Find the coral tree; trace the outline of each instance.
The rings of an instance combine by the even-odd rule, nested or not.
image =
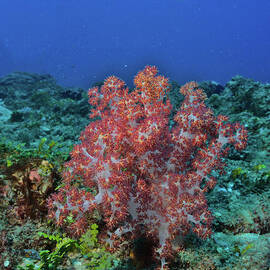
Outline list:
[[[66,225],[73,234],[81,235],[87,227],[87,218],[97,208],[106,223],[107,233],[107,242],[113,247],[117,247],[128,234],[129,239],[142,236],[152,239],[156,246],[154,255],[161,262],[160,269],[166,269],[166,258],[170,257],[177,248],[177,239],[191,230],[203,239],[211,235],[211,214],[208,209],[204,193],[215,186],[215,178],[210,174],[214,170],[222,172],[224,165],[221,159],[228,151],[226,145],[231,144],[239,151],[246,146],[247,132],[239,123],[228,123],[228,118],[221,115],[215,117],[210,109],[205,104],[206,95],[195,82],[186,83],[180,90],[185,97],[183,104],[174,118],[175,127],[169,128],[169,118],[172,107],[166,95],[169,91],[168,79],[159,75],[156,66],[147,66],[136,75],[134,81],[136,88],[132,91],[125,87],[125,83],[114,76],[108,77],[101,88],[95,87],[89,90],[89,102],[93,107],[90,117],[97,119],[87,126],[80,136],[81,144],[75,145],[71,155],[71,159],[66,165],[67,169],[64,174],[64,186],[49,199],[50,217],[55,219],[57,225]],[[66,223],[66,217],[72,214],[74,222],[70,224]]]

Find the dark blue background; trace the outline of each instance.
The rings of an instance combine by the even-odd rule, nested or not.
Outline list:
[[[55,76],[61,84],[69,86],[80,86],[85,88],[111,74],[119,76],[130,84],[134,75],[147,64],[157,65],[161,73],[181,83],[190,80],[213,80],[224,83],[237,74],[252,78],[264,82],[270,82],[270,0],[264,0],[154,0],[12,0],[0,0],[0,76],[16,70],[43,73],[49,73]]]

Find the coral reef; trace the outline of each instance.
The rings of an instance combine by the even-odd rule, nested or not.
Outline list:
[[[54,192],[62,186],[61,174],[64,162],[69,160],[70,147],[79,142],[78,136],[88,123],[97,119],[89,119],[89,110],[94,107],[89,105],[86,91],[82,89],[62,87],[57,84],[52,76],[17,72],[0,78],[0,124],[1,128],[0,153],[0,269],[15,269],[19,263],[25,270],[28,264],[40,265],[40,253],[49,249],[49,255],[57,254],[56,244],[39,236],[38,232],[54,235],[62,233],[46,217],[46,208],[43,214],[30,204],[28,210],[33,210],[33,217],[19,218],[15,211],[18,204],[16,194],[23,198],[19,184],[22,178],[11,175],[20,175],[25,175],[32,182],[30,191],[43,201],[53,189]],[[246,148],[239,152],[231,148],[227,156],[221,159],[226,163],[225,174],[219,175],[215,171],[211,172],[216,179],[216,185],[214,189],[205,193],[209,210],[213,214],[211,238],[203,240],[190,233],[182,238],[183,249],[175,255],[170,266],[171,269],[222,269],[269,269],[270,210],[270,126],[269,115],[270,109],[269,94],[270,84],[263,84],[237,75],[223,87],[214,82],[200,82],[199,86],[208,95],[204,102],[216,115],[227,115],[231,122],[240,122],[248,131],[248,143]],[[102,239],[106,228],[102,216],[95,212],[93,217],[89,217],[90,221],[96,219],[99,225],[98,234],[99,245],[89,249],[90,257],[87,258],[78,251],[67,251],[57,269],[84,269],[90,263],[96,267],[103,264],[98,258],[112,258],[103,250]],[[144,251],[152,248],[154,243],[136,239],[131,245],[116,254],[121,263],[115,264],[111,269],[152,269],[156,265],[149,263],[149,253]],[[183,103],[184,97],[179,91],[180,85],[176,82],[168,81],[170,90],[168,94],[172,107],[169,117],[169,131],[175,126],[174,118]],[[42,195],[40,188],[52,182],[52,190]],[[37,174],[41,176],[43,183],[39,185]],[[74,221],[72,216],[67,216],[68,223]],[[92,85],[101,88],[104,82]]]

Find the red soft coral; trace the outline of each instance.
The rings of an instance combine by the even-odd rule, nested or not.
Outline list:
[[[180,91],[186,97],[174,120],[176,124],[170,132],[169,125],[169,117],[172,107],[169,100],[164,101],[165,95],[169,92],[168,79],[162,76],[157,76],[157,67],[147,66],[144,70],[138,73],[134,80],[136,88],[131,92],[125,87],[124,82],[113,76],[107,78],[100,90],[96,87],[89,90],[89,102],[93,107],[91,117],[101,116],[101,118],[89,124],[81,135],[81,144],[75,146],[71,154],[72,158],[66,165],[68,169],[64,175],[65,186],[49,200],[50,217],[54,217],[57,223],[61,225],[71,212],[76,223],[69,230],[74,230],[74,234],[80,234],[87,228],[85,217],[92,213],[94,209],[98,209],[102,214],[107,225],[108,233],[107,241],[112,247],[120,243],[121,238],[127,235],[132,238],[142,235],[152,239],[156,246],[156,256],[161,262],[161,268],[165,269],[165,258],[169,257],[177,246],[177,239],[192,229],[200,238],[207,238],[211,233],[211,214],[208,210],[204,193],[215,186],[215,179],[210,174],[213,169],[222,170],[223,164],[220,158],[228,152],[224,148],[227,143],[233,144],[238,150],[245,148],[247,136],[246,130],[239,124],[229,124],[225,116],[215,117],[213,113],[204,103],[206,96],[194,81],[183,86]],[[96,193],[85,192],[86,187],[94,189]]]

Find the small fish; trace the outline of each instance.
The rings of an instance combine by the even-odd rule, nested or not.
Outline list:
[[[37,260],[41,259],[40,258],[39,252],[33,249],[25,249],[23,250],[24,252],[24,257],[33,259]]]

